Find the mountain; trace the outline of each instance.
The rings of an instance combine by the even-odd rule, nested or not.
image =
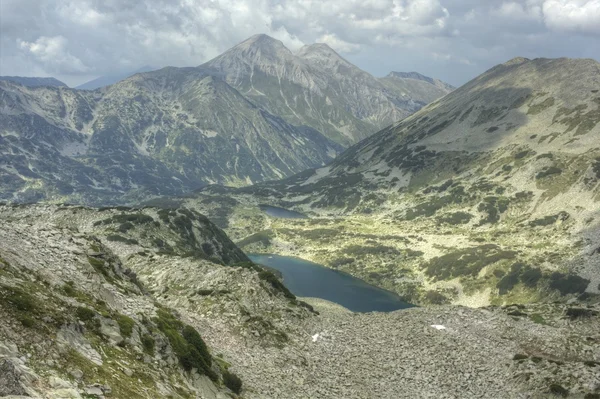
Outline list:
[[[47,87],[31,88],[0,82],[0,160],[0,198],[22,201],[52,200],[93,204],[135,203],[153,196],[180,195],[208,184],[239,186],[288,177],[301,171],[328,163],[347,146],[423,106],[422,98],[413,101],[409,90],[388,86],[345,60],[324,43],[305,46],[295,55],[280,42],[265,35],[259,35],[251,38],[199,68],[164,68],[157,71],[141,72],[95,91]],[[440,95],[439,82],[429,85]]]
[[[246,256],[215,226],[192,208],[92,208],[76,206],[0,204],[0,393],[1,397],[92,398],[204,398],[208,399],[280,397],[294,399],[319,397],[338,398],[490,397],[506,399],[522,397],[541,398],[565,396],[593,398],[598,392],[600,305],[590,300],[473,309],[452,306],[418,307],[390,313],[353,313],[332,303],[312,298],[304,303],[293,296],[272,272],[244,260]]]
[[[533,302],[600,292],[600,252],[596,238],[600,231],[598,201],[600,197],[600,63],[590,59],[515,59],[493,68],[411,116],[352,146],[327,166],[280,181],[232,190],[209,186],[194,198],[185,199],[184,204],[197,207],[209,216],[236,222],[225,227],[229,235],[250,251],[299,256],[355,275],[372,283],[399,293],[412,303],[452,303],[470,306]],[[312,215],[313,220],[274,219],[261,213],[258,204],[276,205]],[[229,205],[217,205],[225,195],[237,200]]]
[[[57,79],[50,77],[31,77],[9,76],[0,76],[0,81],[9,81],[14,82],[20,84],[24,86],[33,87],[45,86],[60,87],[68,87],[66,84]]]
[[[294,126],[253,104],[225,82],[196,68],[166,68],[162,70],[138,74],[104,89],[89,91],[47,87],[31,88],[0,81],[0,129],[3,133],[0,137],[2,184],[0,188],[2,198],[24,201],[46,199],[100,204],[134,202],[155,195],[176,195],[212,183],[237,185],[285,177],[305,169],[329,162],[343,148],[307,126]]]
[[[440,80],[427,77],[416,72],[392,72],[385,77],[380,79],[386,86],[391,87],[398,93],[402,93],[416,102],[424,106],[453,91],[456,88]]]
[[[150,72],[157,69],[149,66],[145,66],[133,71],[129,71],[101,76],[88,82],[87,82],[75,87],[76,89],[83,90],[93,90],[108,86],[114,84],[118,82],[126,79],[138,73]]]
[[[201,66],[221,76],[231,85],[256,104],[294,125],[306,125],[318,130],[331,140],[346,147],[357,142],[378,130],[420,109],[424,103],[412,100],[410,87],[405,87],[403,92],[399,91],[395,84],[390,84],[385,80],[379,80],[350,63],[325,44],[315,44],[304,46],[295,54],[285,47],[283,43],[266,35],[255,35]],[[438,91],[440,96],[447,94],[445,90],[433,89]]]

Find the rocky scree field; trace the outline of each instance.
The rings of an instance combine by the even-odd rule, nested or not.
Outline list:
[[[312,299],[300,302],[260,267],[245,261],[243,253],[215,226],[190,209],[122,208],[97,209],[74,206],[36,205],[2,205],[0,213],[4,228],[0,232],[0,321],[0,394],[49,398],[200,397],[290,398],[457,397],[540,398],[565,396],[595,398],[600,394],[600,335],[599,305],[593,296],[561,303],[518,305],[475,309],[453,306],[435,306],[388,313],[354,314],[334,304]],[[159,236],[171,249],[154,242]],[[187,226],[184,240],[179,224]],[[191,222],[176,222],[179,216]],[[117,233],[122,239],[108,238]]]

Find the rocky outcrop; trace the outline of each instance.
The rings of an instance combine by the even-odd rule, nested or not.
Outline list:
[[[20,379],[20,373],[12,362],[6,359],[0,359],[0,396],[21,395],[28,396],[26,391],[21,384]]]

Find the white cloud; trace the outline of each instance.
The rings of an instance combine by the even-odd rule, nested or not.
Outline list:
[[[291,49],[315,42],[325,42],[364,69],[383,75],[391,70],[416,70],[449,80],[456,84],[493,65],[516,56],[537,57],[600,57],[596,34],[600,34],[600,0],[289,0],[0,0],[0,49],[2,74],[51,74],[75,81],[83,74],[99,75],[134,69],[144,65],[161,66],[191,66],[200,64],[256,33],[266,33],[280,40]]]
[[[316,42],[320,43],[324,43],[335,49],[336,51],[346,53],[353,53],[359,51],[361,46],[357,44],[350,43],[342,40],[338,38],[335,34],[327,33],[317,38]]]
[[[545,23],[549,28],[564,31],[570,31],[591,34],[600,34],[600,0],[545,0],[543,6],[543,10]]]
[[[67,50],[68,42],[66,38],[62,36],[47,37],[43,36],[38,38],[35,42],[19,41],[19,48],[39,62],[50,71],[57,71],[65,73],[71,73],[75,74],[87,72],[89,68],[83,64],[81,60],[71,54]]]

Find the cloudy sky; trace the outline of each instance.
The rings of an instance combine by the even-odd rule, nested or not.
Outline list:
[[[280,39],[292,50],[306,43],[325,42],[357,65],[377,76],[382,76],[391,71],[416,71],[460,85],[492,66],[517,56],[534,57],[589,57],[600,61],[600,0],[253,0],[0,0],[0,75],[54,76],[71,85],[79,84],[98,76],[145,66],[197,66],[255,33],[265,33]]]

